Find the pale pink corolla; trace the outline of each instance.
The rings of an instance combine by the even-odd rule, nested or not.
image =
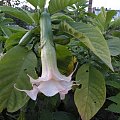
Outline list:
[[[41,54],[42,72],[41,77],[35,80],[30,76],[28,75],[33,88],[31,89],[33,90],[19,90],[26,92],[29,97],[34,100],[36,100],[38,92],[39,93],[43,93],[45,95],[50,97],[56,95],[58,93],[60,94],[60,98],[63,99],[65,98],[65,96],[68,92],[68,91],[72,89],[72,84],[73,82],[71,80],[73,72],[67,77],[66,76],[61,74],[58,69],[57,66],[56,56],[56,52],[54,47],[52,33],[51,24],[49,18],[50,20],[50,16],[48,14],[47,16],[47,20],[45,14],[43,14],[45,17],[46,18],[42,21],[41,26],[42,30],[41,28]],[[49,29],[51,30],[48,30]]]

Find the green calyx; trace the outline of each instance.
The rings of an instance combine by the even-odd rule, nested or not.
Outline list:
[[[40,27],[41,31],[40,29],[41,33],[40,32],[41,36],[41,42],[40,40],[41,46],[42,46],[46,44],[48,42],[50,42],[53,47],[54,45],[53,40],[53,36],[51,22],[50,14],[45,10],[41,15],[40,22]]]

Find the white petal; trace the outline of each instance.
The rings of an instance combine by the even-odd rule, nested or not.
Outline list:
[[[73,82],[72,81],[68,82],[64,81],[61,81],[60,83],[64,88],[64,89],[68,91],[72,89],[72,86]]]
[[[38,86],[39,85],[41,81],[46,81],[46,78],[40,77],[38,79],[34,79],[29,75],[27,74],[30,79],[31,84],[34,85],[34,84]]]
[[[34,85],[32,90],[22,90],[16,87],[14,83],[14,88],[18,90],[19,91],[25,92],[32,100],[36,100],[38,92],[39,92],[39,89],[35,86]]]
[[[60,95],[60,99],[63,100],[65,99],[65,94],[59,93]]]
[[[63,86],[57,81],[53,80],[51,80],[42,82],[41,83],[38,87],[39,91],[43,93],[44,95],[49,96],[53,96],[58,93],[60,92],[58,91],[62,91],[65,90]]]
[[[24,90],[25,93],[26,91],[26,93],[32,100],[36,100],[37,96],[37,95],[39,91],[37,88],[33,88],[33,89],[29,91],[30,90]]]

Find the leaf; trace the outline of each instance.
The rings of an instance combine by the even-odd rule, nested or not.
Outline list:
[[[49,12],[52,13],[52,14],[64,9],[68,6],[69,6],[76,3],[80,1],[81,0],[50,0],[49,5]]]
[[[106,84],[115,88],[120,89],[120,81],[118,80],[119,81],[112,80],[110,81],[106,81]]]
[[[109,106],[107,107],[109,108],[105,109],[116,113],[120,113],[120,104],[117,105],[114,103]]]
[[[6,27],[5,26],[1,26],[1,29],[6,37],[9,38],[12,34],[12,32]]]
[[[116,29],[120,27],[120,17],[118,17],[118,18],[111,22],[110,26],[112,29]]]
[[[115,103],[120,105],[120,94],[119,92],[116,96],[112,96],[108,98],[106,98],[114,102]]]
[[[0,36],[0,43],[1,41],[5,42],[7,38],[4,36]]]
[[[8,50],[17,45],[18,45],[18,44],[20,40],[23,36],[25,33],[26,32],[18,32],[13,34],[6,40],[5,45],[5,49]]]
[[[107,40],[108,45],[110,50],[110,52],[112,56],[116,56],[120,54],[120,38],[116,37],[111,37],[111,38]]]
[[[13,8],[8,6],[0,6],[0,12],[3,12],[15,17],[29,24],[32,24],[33,23],[33,19],[32,21],[31,17],[29,17],[29,15],[24,11],[22,9],[18,10],[17,8]]]
[[[27,31],[27,30],[17,25],[10,25],[5,27],[7,27],[7,28],[14,32],[22,32]]]
[[[60,35],[58,36],[54,36],[54,42],[61,45],[65,45],[69,43],[70,42],[70,38],[64,35]]]
[[[52,21],[57,20],[59,20],[64,21],[62,20],[70,21],[74,21],[71,17],[62,13],[56,13],[51,16]]]
[[[110,25],[111,21],[113,17],[116,13],[116,11],[115,10],[105,11],[105,9],[106,8],[102,7],[100,12],[97,16],[93,17],[96,19],[93,20],[93,24],[94,22],[96,26],[98,26],[99,30],[100,29],[104,34],[105,30],[107,30]]]
[[[120,39],[120,31],[119,30],[115,31],[116,30],[112,31],[112,36],[119,37]]]
[[[78,71],[76,76],[76,80],[79,81],[80,81],[81,87],[81,88],[76,90],[75,93],[74,97],[75,103],[81,116],[82,120],[90,120],[98,111],[102,106],[104,104],[105,100],[106,92],[105,81],[103,75],[96,69],[87,64],[84,64]]]
[[[0,25],[5,26],[3,25],[13,24],[13,19],[9,18],[6,18],[0,21]]]
[[[31,4],[32,4],[36,9],[38,5],[42,10],[44,8],[45,0],[26,0]]]
[[[39,16],[38,12],[35,12],[31,14],[31,16],[34,21],[36,26],[40,25],[39,24]]]
[[[106,12],[104,8],[105,7],[101,7],[101,12],[98,14],[97,19],[101,24],[103,26],[105,26],[106,16]]]
[[[113,69],[111,62],[110,52],[108,47],[107,43],[102,34],[98,29],[91,25],[83,23],[73,22],[64,22],[66,21],[62,22],[60,28],[61,26],[61,31],[63,31],[73,36],[78,39],[80,39],[80,41],[86,45],[96,56],[98,56],[112,71]]]
[[[0,62],[0,111],[1,111],[5,108],[7,108],[8,112],[14,112],[21,108],[21,107],[25,105],[25,104],[28,100],[28,98],[24,92],[21,92],[15,89],[14,86],[16,83],[16,87],[22,89],[30,89],[31,87],[31,85],[29,81],[29,77],[26,75],[28,74],[34,77],[36,76],[35,71],[35,69],[37,62],[35,54],[31,51],[28,51],[28,49],[20,46],[16,46],[8,51],[2,58]]]
[[[112,20],[113,16],[115,16],[117,12],[115,10],[111,10],[107,12],[106,15],[105,28],[106,30],[108,28]]]
[[[74,63],[73,58],[71,53],[67,48],[66,46],[58,45],[57,44],[56,49],[57,59],[58,67],[62,73],[68,75],[72,72],[74,67]],[[69,65],[71,65],[70,69],[69,66]]]

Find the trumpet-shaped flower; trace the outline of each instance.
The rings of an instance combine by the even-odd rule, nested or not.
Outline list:
[[[65,96],[72,87],[72,83],[71,79],[73,72],[67,77],[66,76],[61,74],[58,69],[57,67],[56,54],[54,46],[52,40],[53,39],[52,37],[51,24],[49,21],[49,16],[47,16],[47,19],[43,19],[41,26],[42,30],[41,28],[41,54],[42,72],[41,77],[35,80],[30,76],[28,75],[33,88],[31,89],[33,90],[19,90],[26,92],[29,97],[34,100],[36,100],[37,96],[38,93],[42,93],[47,96],[53,96],[57,94],[58,93],[60,94],[60,98],[63,99],[65,98]],[[46,27],[50,26],[49,27],[49,28]],[[44,13],[43,15],[45,15]],[[48,18],[48,22],[47,20]],[[48,30],[49,29],[51,30]]]

